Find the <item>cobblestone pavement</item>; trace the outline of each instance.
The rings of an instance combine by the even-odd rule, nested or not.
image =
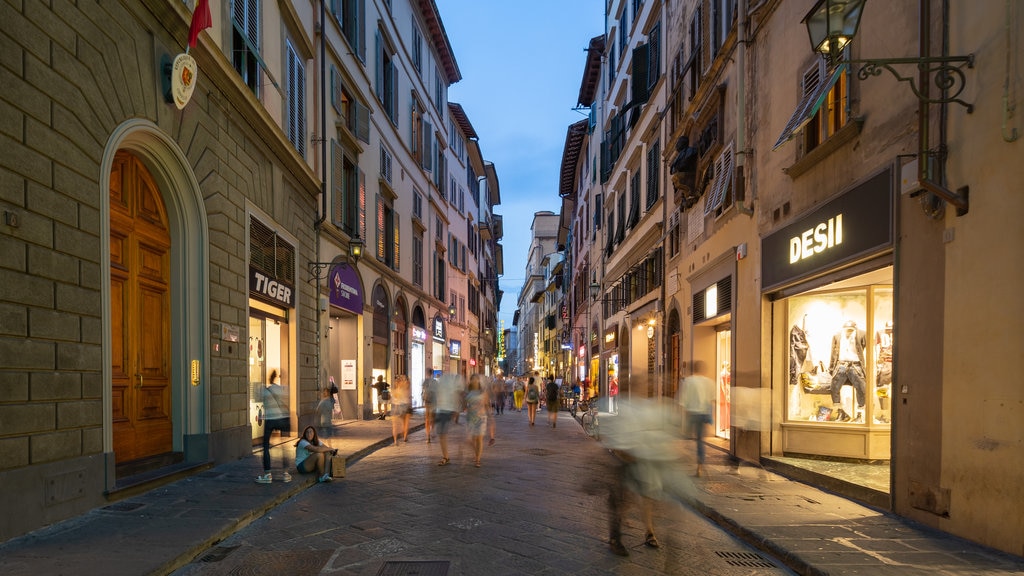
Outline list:
[[[498,417],[497,443],[485,449],[481,467],[476,469],[464,426],[455,426],[449,437],[451,464],[439,467],[440,449],[436,442],[428,444],[422,431],[410,437],[410,442],[381,448],[352,467],[344,481],[318,485],[292,499],[203,554],[198,560],[176,572],[178,576],[249,574],[486,574],[491,576],[525,574],[669,574],[768,575],[793,574],[678,502],[658,505],[655,523],[661,549],[644,546],[644,530],[637,505],[627,509],[623,541],[631,553],[626,559],[612,554],[608,547],[608,487],[613,459],[599,444],[586,437],[568,414],[563,414],[556,429],[541,422],[530,428],[525,414],[506,413]]]

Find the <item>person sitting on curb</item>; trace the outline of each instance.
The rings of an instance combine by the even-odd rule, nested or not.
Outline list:
[[[328,446],[319,439],[315,427],[307,425],[302,436],[296,444],[296,467],[299,472],[306,474],[315,472],[319,482],[332,482],[331,472],[327,463],[327,454],[336,455],[338,451]]]

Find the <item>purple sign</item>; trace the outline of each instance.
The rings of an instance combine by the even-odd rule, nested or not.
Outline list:
[[[340,263],[332,266],[328,275],[329,291],[329,301],[331,305],[350,311],[356,314],[363,314],[363,297],[360,280],[354,268],[346,263]]]

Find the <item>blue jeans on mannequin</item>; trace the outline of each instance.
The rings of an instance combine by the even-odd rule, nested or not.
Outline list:
[[[833,376],[830,390],[833,405],[837,405],[841,403],[841,389],[844,384],[848,383],[852,385],[855,391],[857,404],[858,408],[863,409],[866,401],[866,386],[865,375],[862,367],[859,362],[838,362],[837,369]]]

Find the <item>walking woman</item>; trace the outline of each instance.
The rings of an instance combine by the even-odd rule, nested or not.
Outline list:
[[[535,378],[531,376],[528,382],[525,393],[525,399],[528,411],[529,425],[534,427],[536,414],[540,399],[540,393],[539,386],[535,383]]]
[[[474,455],[474,465],[480,468],[483,448],[483,438],[487,425],[491,403],[488,388],[481,385],[481,379],[479,374],[473,374],[469,380],[466,397],[467,429]]]
[[[394,445],[398,445],[399,430],[402,432],[404,442],[408,442],[408,436],[411,413],[411,383],[406,375],[399,375],[395,379],[391,392],[392,410],[392,428]]]

